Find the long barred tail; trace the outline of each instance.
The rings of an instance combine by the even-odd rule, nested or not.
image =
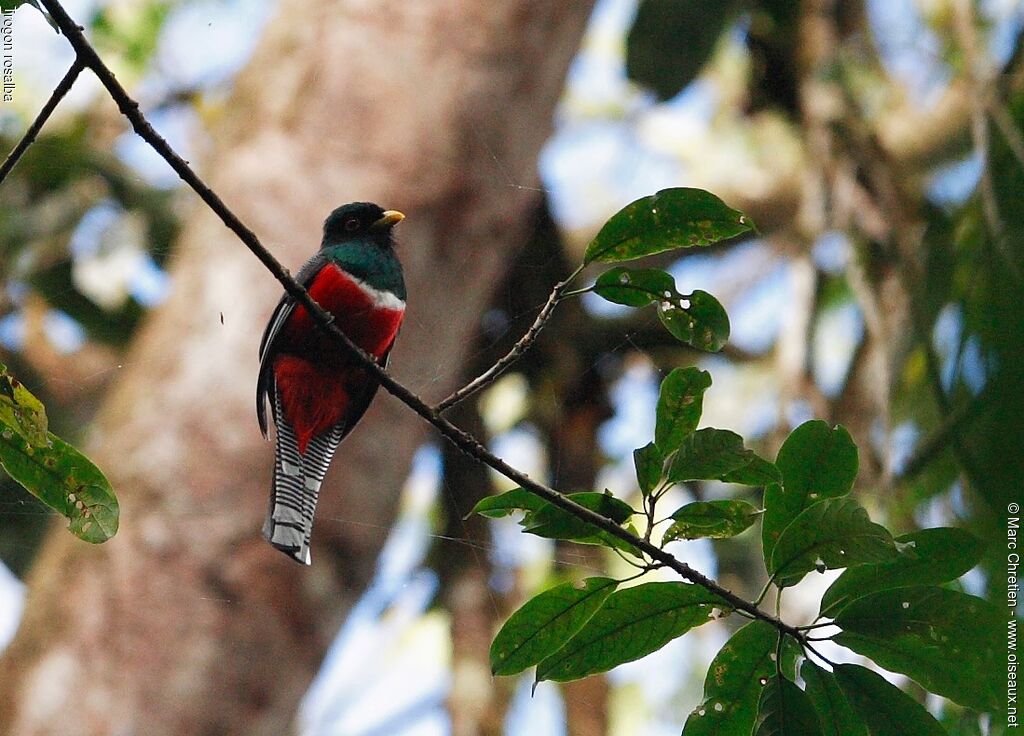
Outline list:
[[[274,416],[276,428],[276,447],[273,483],[268,514],[263,527],[263,535],[272,545],[297,561],[307,565],[311,563],[309,547],[316,504],[320,488],[334,453],[344,434],[344,424],[340,423],[327,432],[312,439],[307,446],[305,455],[300,453],[293,429],[281,413],[279,396],[274,392]]]

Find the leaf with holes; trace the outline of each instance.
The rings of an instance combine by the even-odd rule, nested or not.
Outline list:
[[[663,544],[679,539],[713,538],[718,539],[732,537],[744,531],[752,525],[760,513],[758,509],[746,501],[738,500],[715,500],[689,503],[674,512],[671,517],[675,522],[666,531],[663,538]]]
[[[777,675],[771,679],[762,692],[759,703],[756,729],[753,736],[821,736],[821,732],[815,711],[808,696],[794,683],[783,677]]]
[[[727,313],[717,299],[707,292],[696,290],[685,297],[685,301],[680,304],[672,300],[666,300],[658,303],[657,311],[662,324],[675,338],[692,347],[709,352],[717,352],[723,348],[728,340],[731,328]]]
[[[683,736],[749,736],[754,728],[762,689],[777,670],[775,658],[779,632],[764,621],[754,621],[733,634],[711,662],[704,685],[704,700],[688,717],[683,730]],[[783,671],[790,669],[798,652],[787,637],[783,646]]]
[[[630,269],[623,267],[615,267],[601,274],[596,281],[592,290],[607,301],[631,307],[643,307],[652,303],[668,300],[680,301],[686,298],[677,291],[675,281],[671,275],[660,269]]]
[[[701,587],[682,582],[651,582],[617,591],[610,595],[601,609],[560,649],[538,664],[537,680],[569,681],[609,670],[621,664],[636,660],[661,648],[670,641],[715,617],[716,613],[728,610],[729,604]]]
[[[638,308],[654,303],[657,307],[659,318],[670,333],[680,341],[700,350],[716,352],[724,346],[730,334],[730,325],[727,314],[716,298],[706,292],[698,290],[686,295],[679,292],[671,275],[659,269],[632,269],[616,267],[600,275],[593,288],[594,292],[611,302]]]
[[[660,484],[663,476],[664,462],[664,457],[660,451],[654,443],[650,443],[644,447],[634,450],[633,454],[637,480],[641,493],[645,496],[650,495]]]
[[[84,455],[51,433],[47,434],[48,446],[34,447],[22,436],[4,425],[0,435],[0,464],[11,477],[44,503],[68,519],[70,531],[81,539],[91,543],[101,543],[112,537],[118,529],[119,506],[111,486],[101,471]]]
[[[947,736],[947,732],[921,704],[876,673],[862,666],[850,664],[840,664],[834,668],[834,675],[852,708],[866,725],[871,736]]]
[[[806,685],[806,691],[817,713],[823,736],[869,736],[866,727],[854,711],[833,674],[822,669],[807,659],[801,667],[801,675]]]
[[[865,509],[851,498],[836,498],[821,501],[805,509],[782,533],[774,549],[769,570],[775,577],[775,583],[780,587],[791,586],[800,581],[806,573],[812,570],[838,569],[861,564],[892,560],[897,554],[891,534],[883,527],[870,521]]]
[[[620,262],[679,248],[702,247],[753,230],[753,225],[743,214],[726,206],[717,196],[703,190],[688,188],[671,188],[632,202],[610,218],[587,247],[584,257],[584,264],[595,262]]]
[[[783,530],[805,509],[817,501],[845,495],[851,491],[858,467],[857,449],[846,429],[841,426],[831,428],[824,421],[812,420],[801,425],[792,432],[779,450],[776,465],[782,476],[782,485],[767,486],[764,500],[765,510],[762,529],[762,543],[765,565],[770,568],[773,548]]]
[[[490,663],[493,675],[512,675],[538,663],[562,647],[601,607],[617,585],[617,581],[608,578],[594,577],[579,583],[565,583],[540,593],[517,610],[500,629],[490,648]]]
[[[694,367],[676,368],[662,381],[656,411],[655,444],[665,457],[677,450],[685,438],[694,432],[701,417],[703,394],[711,384],[710,374]]]
[[[752,451],[744,447],[743,438],[732,431],[712,428],[703,428],[685,437],[681,443],[671,463],[667,478],[674,483],[679,483],[694,480],[720,479],[727,474],[747,465],[755,457]]]
[[[1005,637],[1006,618],[994,605],[982,599],[945,588],[920,586],[880,591],[852,602],[840,612],[834,621],[843,630],[833,638],[836,642],[870,658],[886,669],[906,674],[927,689],[962,705],[980,710],[996,710],[1005,702],[1005,689],[1000,696],[1000,681],[991,675],[1000,667],[998,653]]]
[[[820,611],[822,616],[832,618],[852,601],[881,590],[920,585],[936,585],[957,579],[978,563],[986,546],[984,542],[965,530],[954,528],[934,528],[921,530],[896,538],[898,556],[891,561],[848,569],[832,584],[822,597]]]

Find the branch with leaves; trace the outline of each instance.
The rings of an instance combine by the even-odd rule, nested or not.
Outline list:
[[[810,420],[792,432],[773,463],[745,447],[742,437],[725,429],[698,428],[711,375],[695,367],[676,368],[661,381],[653,441],[633,452],[642,509],[606,491],[563,494],[513,468],[441,413],[492,382],[529,349],[562,300],[590,292],[612,302],[640,309],[654,304],[663,326],[679,341],[704,351],[720,351],[729,337],[728,316],[715,298],[704,291],[681,294],[669,273],[615,265],[597,276],[592,286],[570,290],[571,283],[593,264],[620,264],[673,249],[700,247],[753,231],[749,220],[708,192],[680,187],[634,201],[610,219],[591,242],[578,269],[555,287],[530,329],[497,364],[433,407],[392,377],[350,340],[224,203],[161,138],[56,0],[40,0],[76,51],[76,62],[65,79],[68,88],[83,67],[94,72],[137,133],[163,158],[336,342],[385,388],[461,450],[514,482],[518,488],[480,501],[473,511],[491,518],[521,513],[525,533],[604,547],[628,560],[640,572],[625,579],[594,577],[544,590],[513,614],[498,633],[490,650],[493,673],[508,676],[536,666],[536,681],[577,679],[643,657],[701,624],[735,613],[752,621],[734,634],[713,661],[702,703],[688,718],[683,734],[891,733],[894,722],[903,734],[941,734],[941,725],[918,703],[865,667],[833,664],[814,648],[819,641],[832,640],[916,680],[925,689],[976,710],[997,711],[1004,706],[993,677],[1004,616],[987,601],[942,586],[975,566],[983,550],[979,541],[957,529],[931,529],[896,539],[850,496],[858,466],[857,450],[845,429]],[[13,378],[0,371],[0,460],[9,473],[60,511],[89,509],[77,531],[84,539],[101,521],[82,489],[96,485],[73,461],[75,452],[30,422],[37,403]],[[798,626],[771,614],[735,594],[678,559],[667,546],[678,539],[729,539],[760,521],[765,572],[779,597],[814,571],[845,570],[823,596],[816,621]],[[739,498],[688,503],[666,514],[663,508],[673,486],[709,480],[765,489],[761,507]],[[647,572],[668,568],[688,582],[643,581]],[[33,138],[61,96],[56,93],[29,133]],[[830,636],[812,636],[827,623],[840,631]],[[16,152],[32,144],[26,135]],[[632,519],[643,519],[642,534]]]

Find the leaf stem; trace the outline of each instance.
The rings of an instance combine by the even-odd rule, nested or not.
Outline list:
[[[825,622],[808,624],[808,625],[797,626],[796,628],[802,631],[810,631],[815,629],[827,627],[836,625],[831,621],[827,621]]]
[[[829,664],[833,669],[838,666],[836,662],[834,662],[823,655],[808,642],[809,641],[803,640],[802,645],[805,651],[809,651],[821,660]]]
[[[656,568],[660,566],[653,566],[649,563],[640,563],[626,555],[626,553],[619,549],[614,547],[609,548],[627,564],[640,570],[640,574],[644,574]]]
[[[760,605],[763,600],[767,594],[776,577],[774,573],[768,577],[768,579],[754,601],[755,605]]]

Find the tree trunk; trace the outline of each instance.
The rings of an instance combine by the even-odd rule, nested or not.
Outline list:
[[[493,569],[488,548],[491,541],[488,520],[478,515],[465,516],[475,503],[492,492],[493,484],[488,469],[452,446],[443,447],[444,489],[440,502],[445,510],[446,524],[443,538],[435,544],[432,562],[440,577],[440,598],[450,617],[452,645],[451,685],[447,702],[452,736],[501,736],[507,707],[513,693],[514,680],[491,675],[489,656],[490,643],[501,622],[510,614],[508,598],[490,588]],[[474,402],[468,400],[450,413],[450,418],[480,438],[485,438],[485,428]],[[462,540],[477,546],[467,548]]]
[[[545,428],[549,438],[549,450],[552,461],[552,480],[556,487],[572,492],[596,490],[595,480],[603,459],[597,437],[599,427],[612,413],[607,398],[604,382],[597,372],[575,363],[574,356],[567,356],[562,365],[576,367],[576,372],[570,368],[562,377],[564,389],[558,392],[564,398],[554,425]],[[560,685],[566,712],[568,736],[604,736],[608,731],[609,682],[603,673]],[[597,576],[605,571],[605,551],[599,547],[569,543],[558,547],[568,546],[575,565]],[[577,324],[587,318],[583,314],[577,314]]]
[[[424,437],[423,425],[394,400],[382,395],[338,455],[321,497],[311,568],[297,567],[258,536],[269,486],[272,450],[258,435],[253,410],[257,339],[281,288],[210,213],[199,206],[182,234],[173,266],[174,294],[145,324],[93,429],[88,448],[118,490],[122,509],[121,532],[108,544],[92,548],[60,530],[51,535],[33,571],[24,622],[0,669],[0,732],[16,734],[281,734],[291,729],[295,708],[341,620],[370,577],[413,451]],[[371,200],[408,213],[398,232],[410,293],[408,318],[391,363],[398,377],[434,399],[451,386],[489,293],[527,232],[525,218],[535,204],[536,154],[549,132],[553,109],[590,9],[590,0],[552,3],[541,0],[420,0],[411,3],[284,1],[228,106],[205,169],[214,188],[287,264],[296,268],[318,245],[320,222],[334,206],[352,200]]]

